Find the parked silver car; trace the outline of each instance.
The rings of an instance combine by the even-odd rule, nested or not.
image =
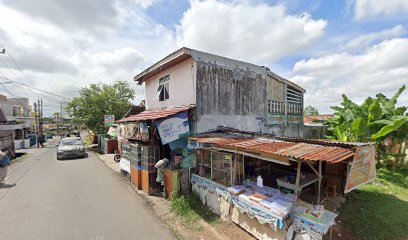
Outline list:
[[[77,137],[67,137],[69,138],[64,138],[60,140],[59,145],[57,151],[57,160],[63,159],[64,158],[68,158],[85,157],[85,147],[83,142],[81,138]]]

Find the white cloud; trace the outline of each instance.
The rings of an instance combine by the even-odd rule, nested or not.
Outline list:
[[[175,48],[173,34],[161,25],[154,22],[139,8],[127,8],[121,5],[117,5],[117,22],[120,26],[113,32],[109,30],[110,34],[105,34],[102,38],[99,34],[94,34],[94,29],[90,29],[86,26],[78,26],[79,31],[74,31],[65,25],[61,25],[49,20],[50,16],[38,17],[35,12],[31,15],[24,10],[18,10],[14,8],[0,4],[0,44],[4,46],[8,54],[14,58],[24,71],[31,82],[27,81],[11,60],[5,55],[0,55],[1,60],[5,62],[7,66],[0,62],[0,75],[21,82],[32,84],[33,87],[52,92],[59,92],[68,97],[78,95],[72,90],[77,90],[91,83],[101,82],[110,83],[117,80],[124,80],[132,83],[132,87],[137,90],[136,104],[144,97],[143,89],[133,84],[133,76],[162,55],[166,54]],[[15,96],[29,97],[32,101],[42,97],[46,104],[52,106],[47,110],[46,114],[54,111],[60,107],[56,103],[62,99],[30,90],[15,84],[0,85],[0,93],[11,96],[4,88],[5,87]],[[104,23],[93,20],[94,24]]]
[[[159,0],[134,0],[136,4],[137,4],[143,7],[143,8],[147,8],[151,6],[156,2]]]
[[[395,37],[399,37],[406,33],[406,29],[401,25],[397,25],[392,28],[388,29],[378,32],[366,34],[362,35],[351,40],[347,43],[345,45],[342,49],[349,50],[358,49],[362,49],[376,41],[387,39]]]
[[[315,20],[307,13],[300,15],[289,15],[282,5],[272,6],[262,2],[256,1],[234,1],[230,2],[218,0],[208,1],[192,0],[190,7],[184,14],[180,24],[177,28],[177,41],[180,46],[185,46],[217,54],[248,61],[266,62],[273,61],[288,55],[296,53],[308,47],[323,35],[325,27],[327,23],[325,20]]]
[[[116,26],[118,14],[116,5],[117,1],[105,0],[100,0],[96,1],[92,0],[61,0],[57,1],[53,0],[37,0],[34,5],[32,1],[16,0],[3,0],[6,5],[40,20],[45,20],[65,29],[73,31],[79,31],[83,30],[87,31],[98,32],[107,30]]]
[[[355,19],[359,20],[367,18],[370,18],[378,16],[390,16],[398,14],[408,14],[408,0],[355,0],[354,10],[355,12]]]
[[[122,69],[126,71],[130,72],[134,71],[136,67],[141,65],[144,61],[144,56],[140,52],[135,49],[128,47],[124,47],[126,48],[121,48],[116,50],[112,52],[104,52],[91,55],[90,58],[94,64],[104,66],[109,71],[114,71],[118,69]]]
[[[317,58],[302,60],[296,63],[293,68],[293,76],[291,80],[299,84],[307,90],[305,97],[305,105],[311,104],[318,107],[321,112],[329,112],[329,106],[335,105],[339,103],[341,99],[341,94],[345,94],[359,103],[369,96],[373,96],[378,93],[393,94],[400,87],[404,84],[408,84],[408,67],[406,64],[408,61],[408,38],[393,38],[395,39],[385,40],[380,43],[370,47],[360,54],[352,54],[344,52],[331,54]],[[407,97],[403,95],[401,104],[408,105]]]

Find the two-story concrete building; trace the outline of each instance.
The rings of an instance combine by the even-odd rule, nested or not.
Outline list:
[[[256,65],[186,48],[181,48],[159,61],[136,76],[134,80],[139,84],[145,84],[146,110],[178,107],[183,106],[195,106],[193,113],[193,133],[207,132],[220,126],[251,132],[272,134],[278,136],[301,137],[303,126],[303,95],[305,90],[299,86],[275,74],[266,67]]]
[[[27,136],[29,131],[35,129],[35,117],[31,116],[31,107],[29,104],[29,98],[8,98],[4,95],[0,95],[0,107],[7,121],[19,123],[19,124],[13,126],[13,137],[14,145],[15,149],[28,148],[30,147],[30,141]]]
[[[174,192],[184,194],[191,190],[197,193],[203,203],[224,219],[228,219],[245,229],[258,239],[287,239],[287,233],[293,233],[295,226],[310,230],[307,234],[318,240],[328,233],[337,215],[318,206],[321,221],[311,222],[304,213],[316,207],[312,204],[321,204],[323,175],[326,183],[326,197],[330,188],[334,196],[339,192],[348,192],[375,178],[374,146],[368,143],[343,143],[320,140],[303,139],[303,99],[304,89],[272,72],[268,68],[186,48],[182,48],[164,58],[134,77],[135,82],[145,85],[145,111],[127,116],[118,121],[118,136],[123,139],[122,146],[121,170],[128,172],[134,185],[149,194],[163,191],[170,198]],[[356,155],[358,159],[365,158],[364,176],[358,176],[358,162],[352,167]],[[300,198],[308,203],[304,209],[296,206]],[[158,165],[167,163],[161,170]]]

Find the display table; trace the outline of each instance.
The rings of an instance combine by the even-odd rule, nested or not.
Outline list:
[[[250,218],[256,218],[262,224],[268,223],[275,231],[279,228],[280,230],[283,226],[283,219],[287,216],[280,216],[260,206],[255,205],[248,202],[244,202],[240,200],[238,195],[234,195],[229,193],[227,187],[207,179],[194,174],[191,174],[191,182],[196,185],[203,188],[215,193],[231,204],[235,207],[242,213],[247,213]],[[265,191],[269,191],[266,188]]]
[[[310,174],[306,174],[305,176],[300,178],[299,185],[299,192],[301,193],[303,189],[304,188],[318,181],[318,177],[314,175]],[[280,189],[282,187],[295,191],[296,187],[296,185],[294,182],[293,184],[288,182],[287,180],[287,176],[285,176],[278,179],[277,180],[278,189]]]
[[[318,219],[311,219],[308,215],[304,213],[303,207],[296,207],[293,214],[291,215],[293,219],[293,223],[297,229],[298,228],[305,230],[314,239],[318,240],[322,239],[322,236],[326,234],[333,225],[335,225],[335,219],[338,214],[325,210],[322,216]]]
[[[289,226],[285,225],[292,219],[295,228],[305,230],[315,239],[322,239],[322,235],[326,234],[335,223],[334,219],[338,216],[335,213],[325,210],[323,214],[320,218],[311,219],[305,212],[304,208],[296,202],[293,213],[287,212],[283,215],[266,208],[261,204],[248,200],[248,196],[254,193],[258,193],[267,196],[284,196],[288,198],[294,198],[294,194],[282,194],[276,189],[265,186],[263,187],[258,187],[255,182],[248,182],[244,181],[242,186],[240,185],[241,189],[243,186],[245,190],[238,194],[231,194],[227,187],[200,176],[193,174],[191,176],[191,183],[200,189],[203,194],[212,193],[218,198],[217,202],[223,201],[228,203],[228,205],[238,210],[241,214],[246,213],[250,219],[256,218],[259,223],[263,224],[267,223],[274,231],[285,231]],[[309,180],[307,185],[311,184]],[[206,198],[208,204],[208,197]]]

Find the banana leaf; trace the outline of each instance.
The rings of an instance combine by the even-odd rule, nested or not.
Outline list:
[[[408,121],[408,117],[407,116],[403,116],[401,117],[396,119],[392,121],[392,123],[387,125],[380,129],[377,133],[372,135],[371,138],[373,139],[377,139],[383,137],[392,132],[396,130],[403,125]]]

